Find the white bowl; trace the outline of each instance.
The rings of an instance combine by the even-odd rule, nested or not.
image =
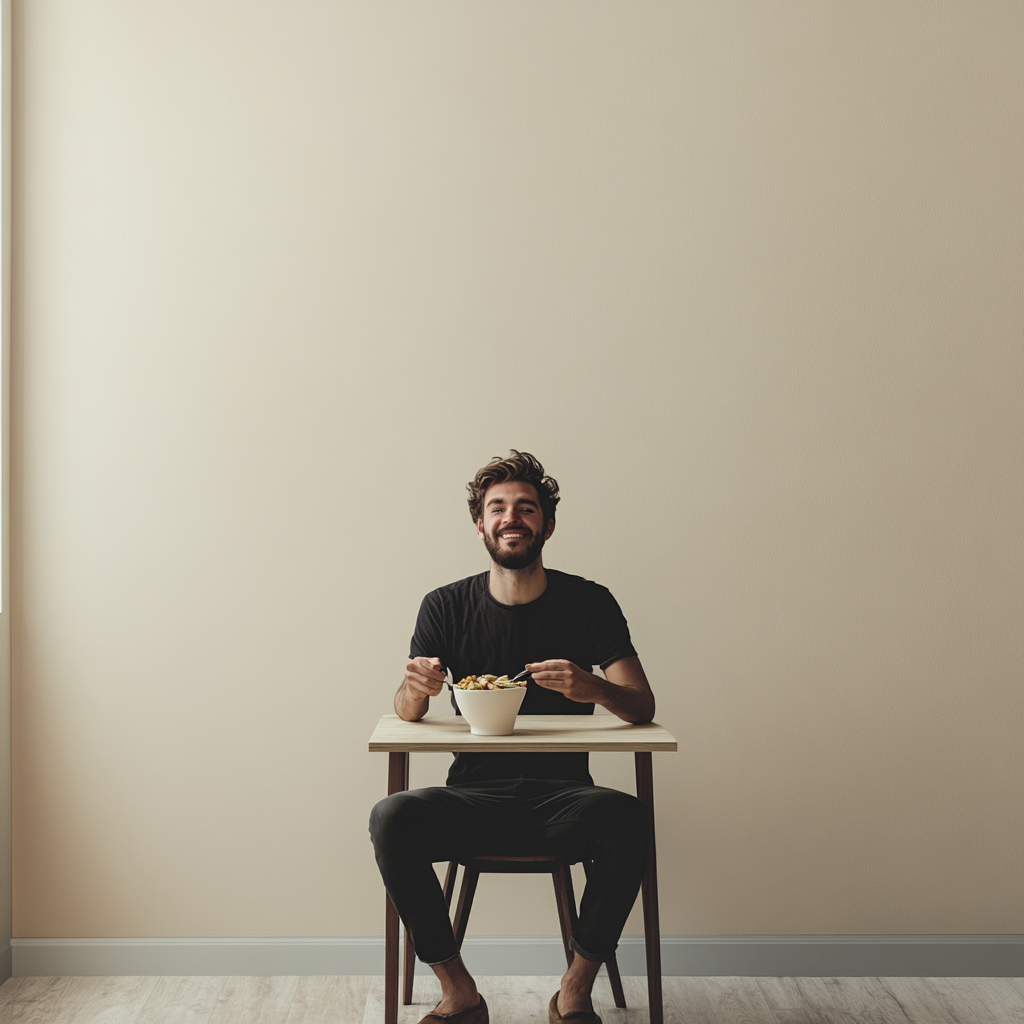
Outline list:
[[[526,692],[526,687],[515,686],[510,688],[494,690],[470,690],[453,688],[456,702],[462,715],[470,725],[471,734],[480,735],[510,735],[513,731],[516,718]]]

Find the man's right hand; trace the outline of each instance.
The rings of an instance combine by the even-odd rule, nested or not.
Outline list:
[[[396,694],[394,704],[396,713],[405,721],[418,721],[427,713],[430,697],[439,695],[444,685],[446,673],[439,658],[433,657],[418,657],[410,660],[407,664],[404,679]]]
[[[407,662],[404,685],[411,695],[419,697],[430,697],[439,695],[444,685],[446,677],[446,672],[440,660],[435,657],[416,657]]]

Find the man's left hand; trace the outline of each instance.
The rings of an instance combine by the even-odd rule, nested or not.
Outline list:
[[[609,684],[603,679],[567,660],[561,659],[553,659],[529,664],[525,666],[537,684],[546,688],[559,691],[571,700],[584,703],[599,702]]]

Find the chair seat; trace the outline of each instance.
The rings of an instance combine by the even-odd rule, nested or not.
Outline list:
[[[457,862],[465,867],[472,866],[480,873],[546,873],[551,874],[559,870],[563,860],[557,856],[549,855],[521,856],[482,855],[463,859]]]

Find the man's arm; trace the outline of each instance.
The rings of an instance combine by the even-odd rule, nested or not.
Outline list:
[[[604,679],[566,660],[556,659],[526,665],[536,684],[561,692],[570,699],[578,702],[599,704],[621,719],[636,724],[643,724],[653,720],[655,709],[655,699],[638,656],[629,656],[614,661],[604,669]]]
[[[428,709],[430,696],[438,696],[443,688],[446,674],[439,658],[418,657],[412,659],[407,663],[405,677],[395,697],[394,708],[399,717],[407,721],[417,721],[422,719]]]

